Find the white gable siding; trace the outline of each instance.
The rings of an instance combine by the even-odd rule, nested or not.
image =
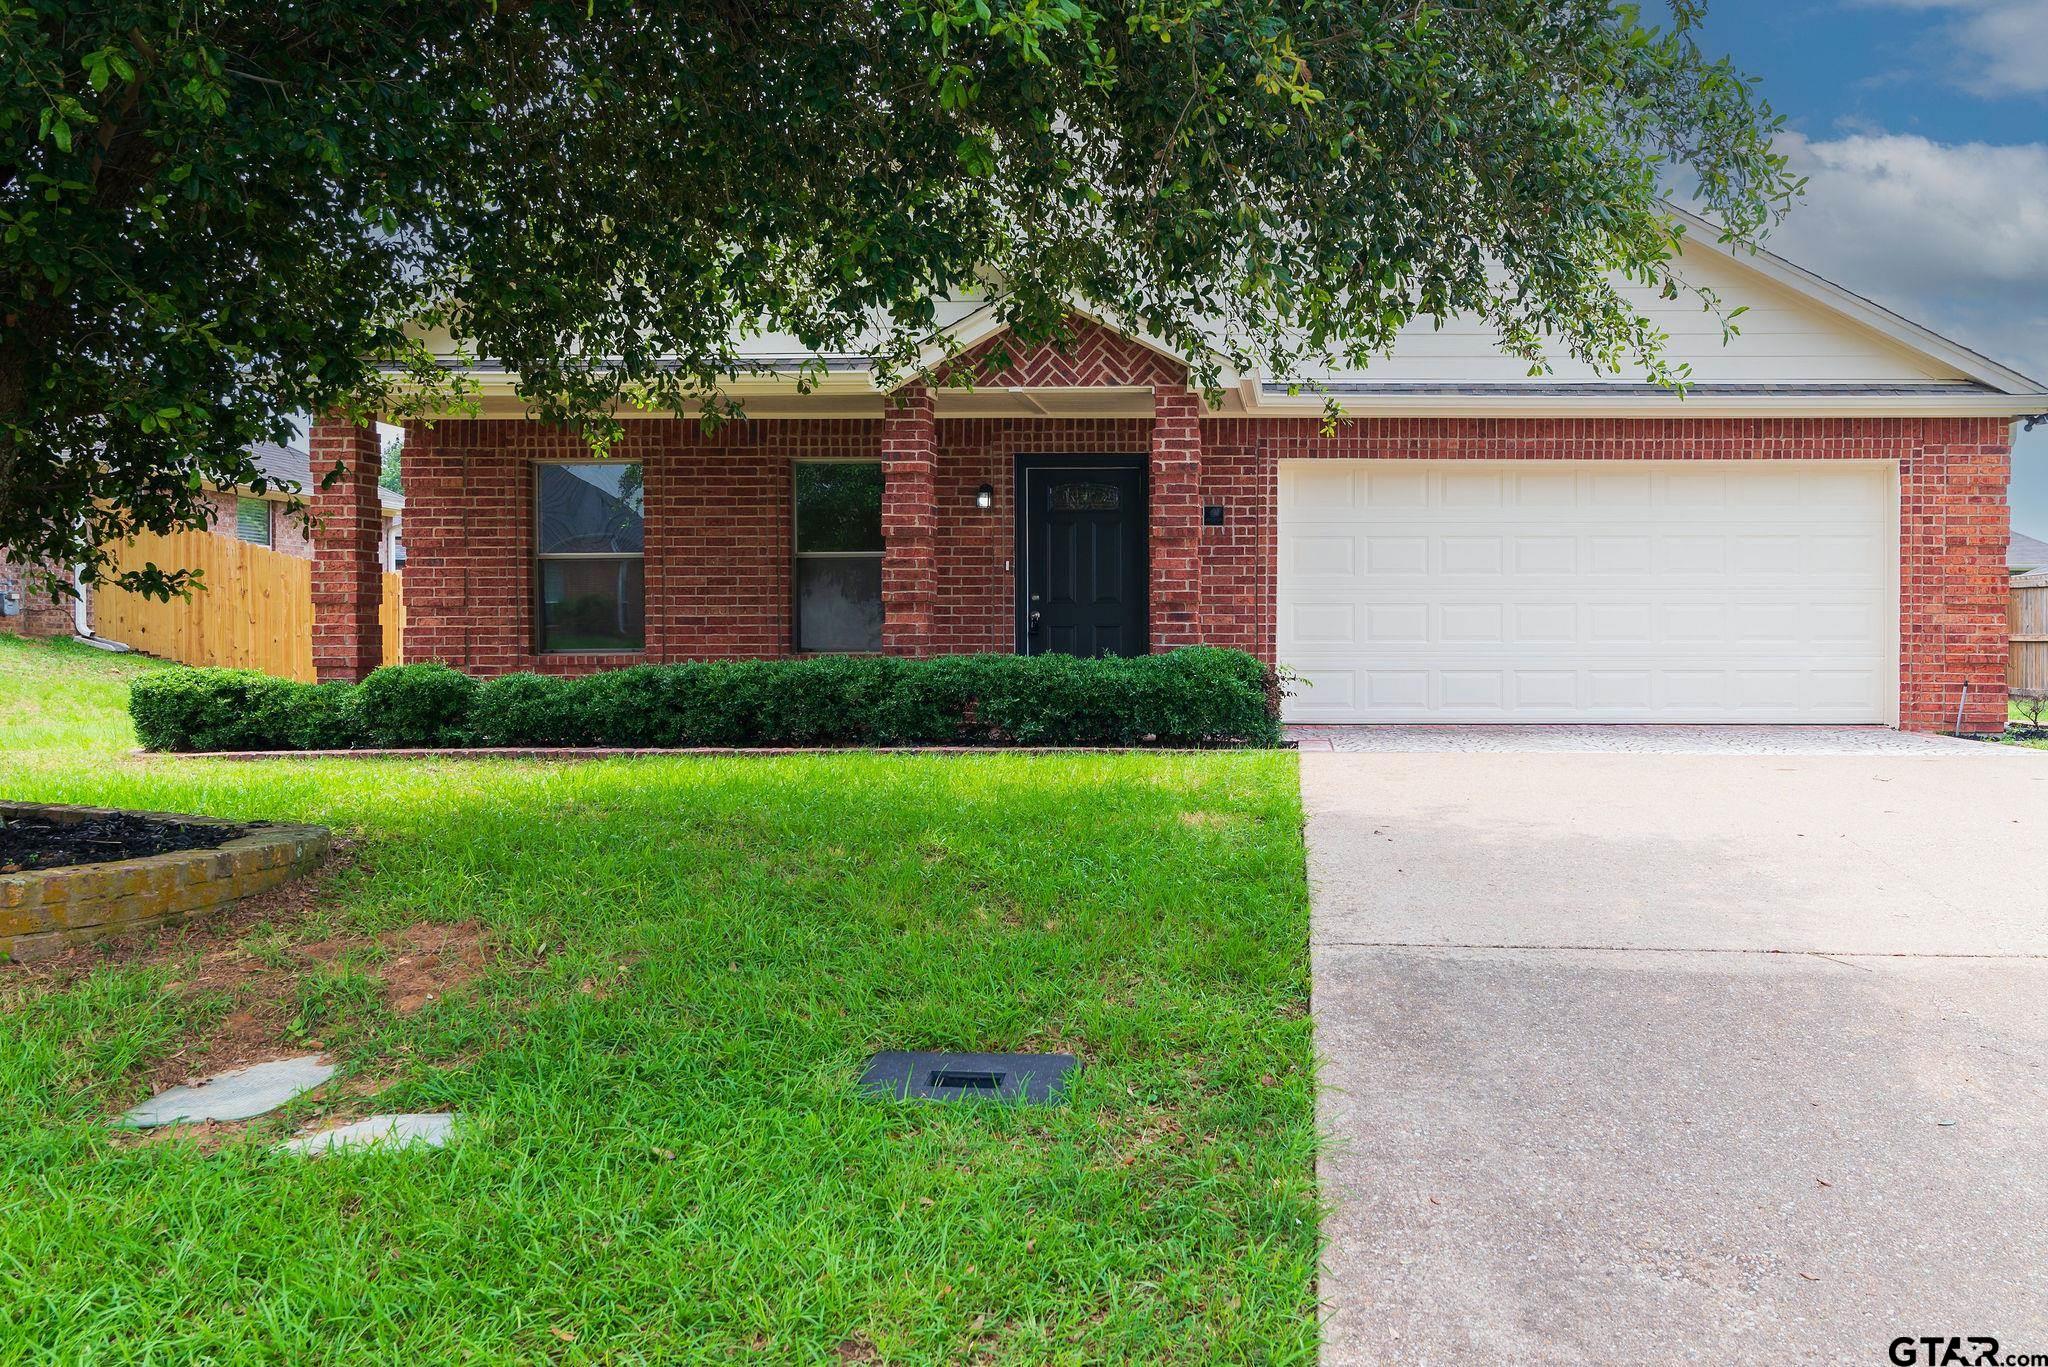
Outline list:
[[[1684,398],[1646,385],[1641,373],[1603,374],[1555,350],[1550,369],[1531,376],[1527,362],[1502,354],[1491,330],[1473,319],[1418,320],[1402,331],[1391,354],[1360,369],[1278,376],[1224,374],[1221,416],[1322,412],[1319,383],[1326,381],[1352,412],[1419,414],[1437,412],[1578,412],[1607,416],[1681,410],[1695,416],[1944,413],[1998,416],[2033,413],[2048,405],[2048,388],[1772,256],[1724,252],[1712,242],[1713,226],[1673,210],[1694,236],[1679,263],[1681,273],[1740,312],[1732,338],[1692,294],[1665,300],[1648,289],[1628,289],[1632,302],[1666,335],[1669,359],[1688,366],[1697,388]],[[792,335],[772,334],[739,339],[740,373],[727,389],[760,416],[873,416],[883,406],[880,388],[858,338],[849,353],[826,356],[814,386],[796,383],[804,349]],[[1071,392],[948,391],[940,402],[946,416],[1146,416],[1151,410],[1120,388]],[[955,347],[967,350],[1000,329],[986,298],[956,298],[939,304],[937,323]],[[486,416],[523,416],[531,412],[504,369],[486,359],[473,369]],[[912,368],[935,366],[950,353],[932,338]],[[445,334],[425,337],[432,350],[452,352]]]
[[[1958,372],[1875,335],[1712,251],[1694,249],[1680,259],[1686,279],[1714,291],[1727,307],[1748,306],[1735,322],[1740,332],[1725,343],[1719,322],[1690,294],[1668,301],[1645,289],[1630,287],[1629,298],[1669,336],[1668,355],[1691,364],[1695,381],[1734,383],[1883,383],[1963,380]],[[1473,318],[1448,319],[1439,331],[1428,319],[1415,321],[1402,333],[1391,355],[1363,371],[1332,372],[1326,379],[1409,384],[1642,381],[1640,374],[1602,375],[1570,356],[1553,355],[1553,370],[1532,378],[1524,361],[1500,354],[1493,331]]]
[[[765,333],[741,339],[738,348],[739,355],[750,357],[789,357],[803,354],[804,348],[795,335],[780,333]],[[982,307],[986,301],[979,299],[945,299],[935,303],[935,326],[941,329],[953,328]],[[878,345],[885,334],[878,329],[857,339],[856,347]]]

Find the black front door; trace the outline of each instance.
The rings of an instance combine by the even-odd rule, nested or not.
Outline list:
[[[1062,653],[1084,656],[1145,654],[1148,650],[1147,599],[1147,525],[1144,457],[1019,457],[1020,558],[1019,649],[1024,654]]]

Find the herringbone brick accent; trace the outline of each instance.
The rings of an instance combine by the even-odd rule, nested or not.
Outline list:
[[[1129,337],[1079,316],[1069,316],[1070,339],[1065,346],[1048,343],[1022,349],[1007,332],[987,340],[938,369],[932,383],[943,384],[952,377],[963,375],[980,387],[1125,387],[1186,386],[1186,368],[1181,362]]]

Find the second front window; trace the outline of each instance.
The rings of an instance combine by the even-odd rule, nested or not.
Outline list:
[[[620,461],[541,462],[537,467],[538,648],[543,652],[637,651],[645,647],[644,509],[642,466]]]
[[[882,644],[881,570],[883,543],[881,520],[883,473],[878,462],[800,462],[795,465],[795,596],[797,648],[806,651],[877,652]]]

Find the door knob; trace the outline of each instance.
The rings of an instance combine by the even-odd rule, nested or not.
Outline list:
[[[1042,614],[1041,611],[1033,610],[1029,612],[1027,619],[1028,629],[1034,633],[1039,627]]]

